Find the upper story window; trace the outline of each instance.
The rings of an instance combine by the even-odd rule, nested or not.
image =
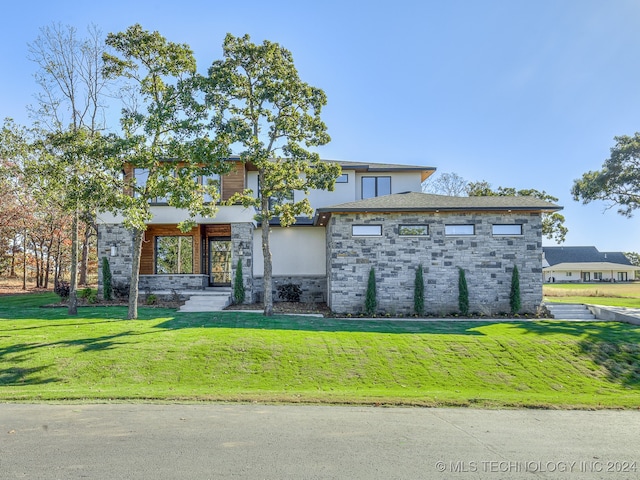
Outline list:
[[[429,232],[428,225],[400,225],[399,230],[399,236],[427,236]]]
[[[148,169],[136,168],[134,170],[134,176],[136,183],[136,191],[134,194],[135,197],[140,197],[139,193],[136,192],[145,188],[148,179],[149,173]]]
[[[364,176],[362,179],[362,199],[371,198],[391,194],[391,176]]]
[[[336,179],[336,183],[348,183],[348,174],[344,173],[343,173]]]
[[[493,224],[492,227],[492,234],[498,236],[502,235],[507,236],[521,236],[523,233],[521,224]]]
[[[352,236],[382,236],[382,225],[352,225]]]
[[[458,236],[471,235],[475,235],[475,224],[449,224],[445,226],[445,235]]]
[[[210,175],[203,175],[201,178],[201,184],[205,186],[211,186],[211,185],[215,186],[218,192],[220,193],[221,178],[219,174],[214,174]],[[204,193],[204,202],[211,202],[214,200],[210,194]]]

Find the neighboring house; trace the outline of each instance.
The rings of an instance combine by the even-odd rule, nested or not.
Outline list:
[[[523,311],[534,311],[542,301],[541,213],[561,210],[557,205],[530,197],[450,197],[420,193],[422,182],[434,172],[435,168],[409,165],[338,162],[343,170],[332,192],[313,190],[307,197],[316,213],[313,218],[300,217],[294,226],[283,228],[272,221],[271,245],[273,265],[274,288],[283,283],[296,283],[303,289],[302,301],[326,302],[333,311],[340,313],[358,313],[363,311],[368,273],[374,267],[378,283],[379,311],[391,313],[412,313],[415,271],[421,263],[424,269],[426,311],[433,313],[450,313],[458,310],[457,282],[459,266],[467,272],[471,311],[508,311],[511,274],[514,264],[519,268]],[[248,303],[262,299],[263,263],[260,226],[254,219],[255,211],[237,205],[220,207],[215,218],[196,218],[197,226],[189,233],[180,233],[176,224],[185,218],[184,213],[159,201],[152,208],[153,217],[145,234],[140,271],[140,290],[182,290],[231,285],[237,263],[240,258]],[[131,233],[122,226],[120,217],[102,213],[98,220],[98,255],[109,257],[113,282],[129,282],[132,250]],[[257,170],[233,156],[234,171],[220,179],[222,200],[247,187],[258,193]],[[144,171],[126,172],[135,175],[144,182]],[[295,191],[295,200],[304,193]]]
[[[543,269],[545,282],[620,282],[631,281],[635,279],[635,273],[640,267],[633,266],[627,257],[621,252],[599,252],[594,246],[572,247],[557,246],[559,247],[543,247]]]

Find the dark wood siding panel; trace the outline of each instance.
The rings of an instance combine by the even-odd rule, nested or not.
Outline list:
[[[205,237],[231,237],[231,225],[227,224],[215,224],[213,225],[204,225]]]
[[[245,187],[245,171],[243,162],[235,162],[232,171],[222,177],[222,200],[225,201],[232,197],[236,193],[241,193]]]

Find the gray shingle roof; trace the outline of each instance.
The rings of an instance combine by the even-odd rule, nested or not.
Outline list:
[[[560,206],[534,197],[516,196],[457,197],[411,192],[394,194],[319,208],[319,212],[345,212],[368,211],[376,212],[407,211],[462,211],[529,210],[550,212],[563,209]]]
[[[559,246],[557,247],[543,247],[545,259],[550,266],[565,263],[591,263],[602,262],[619,264],[624,265],[631,265],[631,263],[625,255],[621,252],[599,252],[595,246],[583,246],[571,247]]]

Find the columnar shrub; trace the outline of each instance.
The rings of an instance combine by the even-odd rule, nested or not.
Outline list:
[[[375,314],[377,305],[376,290],[376,286],[375,273],[374,268],[371,268],[369,275],[365,303],[365,314],[371,316]]]
[[[515,264],[512,273],[511,285],[510,296],[509,294],[511,313],[516,314],[520,310],[521,306],[521,300],[519,280],[519,273],[518,269]]]
[[[234,281],[234,300],[235,304],[242,304],[245,300],[245,290],[243,281],[242,264],[241,258],[237,263]]]
[[[110,264],[108,259],[105,255],[102,259],[102,269],[103,291],[103,296],[104,300],[111,300],[113,295],[112,286],[112,277],[110,269]]]
[[[469,315],[469,297],[468,290],[465,273],[463,269],[459,267],[459,277],[458,281],[459,297],[459,309],[461,314],[465,316]]]
[[[416,314],[422,316],[424,313],[424,287],[423,268],[421,263],[416,271],[414,286],[414,309]]]

